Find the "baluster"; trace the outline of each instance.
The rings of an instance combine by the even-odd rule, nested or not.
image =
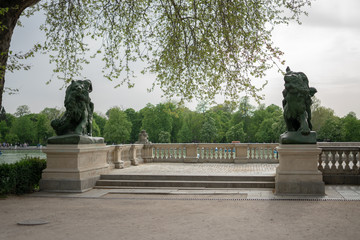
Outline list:
[[[160,159],[160,149],[157,147],[155,151],[156,151],[156,158],[159,159]]]
[[[268,155],[269,151],[269,146],[265,146],[264,149],[264,160],[268,160],[269,156],[268,158],[269,153]]]
[[[156,149],[157,158],[160,159],[161,159],[160,149],[158,146]]]
[[[349,156],[350,152],[351,151],[347,150],[345,152],[345,166],[344,170],[348,172],[351,171],[349,164],[350,160]]]
[[[356,172],[359,170],[357,157],[356,156],[358,155],[358,151],[354,151],[352,152],[353,154],[353,171],[357,171]]]
[[[176,147],[173,148],[173,153],[172,157],[174,160],[178,159],[178,148]]]
[[[212,159],[213,161],[214,157],[214,148],[210,148],[210,159]]]
[[[218,149],[216,146],[215,149],[214,158],[217,159],[219,158]]]
[[[339,165],[338,166],[338,170],[339,172],[343,172],[344,170],[343,161],[344,163],[343,158],[343,151],[341,150],[338,151],[339,156],[339,160],[338,161]]]
[[[330,172],[335,172],[337,171],[336,164],[336,151],[331,151],[332,156],[331,161],[331,165],[332,163],[330,170],[332,171]]]
[[[324,151],[325,155],[325,162],[324,171],[329,172],[330,170],[329,161],[329,157],[330,151],[326,151],[326,150]]]
[[[270,151],[269,154],[269,160],[273,160],[275,158],[274,153],[275,148],[270,147],[269,150]]]

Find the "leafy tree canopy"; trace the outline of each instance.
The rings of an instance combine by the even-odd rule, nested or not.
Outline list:
[[[252,83],[252,79],[263,77],[266,70],[281,61],[282,52],[274,44],[271,39],[271,33],[275,25],[286,23],[293,20],[299,21],[299,17],[304,13],[304,7],[311,4],[311,0],[286,1],[282,0],[239,0],[235,1],[213,0],[99,0],[78,1],[74,0],[61,1],[57,0],[5,0],[0,3],[1,40],[7,43],[1,46],[0,52],[5,55],[0,60],[0,66],[9,70],[20,68],[15,58],[25,58],[33,55],[34,51],[50,52],[50,61],[55,64],[54,72],[57,77],[67,82],[81,77],[83,66],[89,62],[88,52],[94,57],[100,56],[104,63],[102,71],[105,77],[111,80],[121,78],[117,86],[124,84],[133,87],[133,71],[131,63],[142,61],[147,65],[142,71],[155,73],[157,77],[153,87],[158,85],[164,92],[166,96],[177,96],[184,100],[190,100],[195,97],[199,99],[213,99],[216,94],[224,94],[227,99],[234,100],[238,98],[240,92],[246,92],[257,99],[262,97],[257,93],[263,86],[258,88]],[[40,27],[46,34],[45,42],[37,45],[27,54],[11,54],[9,59],[15,59],[7,65],[10,39],[16,21],[25,8],[28,16],[40,11],[46,15],[46,22]],[[1,71],[0,78],[1,93],[4,86],[4,71]],[[96,50],[89,46],[97,40],[101,43]]]

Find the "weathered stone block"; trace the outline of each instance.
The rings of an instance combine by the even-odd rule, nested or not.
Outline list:
[[[316,144],[287,145],[286,145],[280,144],[277,149],[279,156],[279,165],[277,168],[276,173],[275,190],[276,194],[305,195],[325,195],[325,185],[322,179],[322,173],[318,170],[317,166],[319,154],[321,153],[321,149],[317,148]]]
[[[47,154],[47,168],[43,171],[41,180],[40,181],[40,190],[46,191],[63,192],[83,192],[90,189],[95,186],[95,182],[99,179],[100,174],[108,173],[110,167],[107,161],[107,154],[108,150],[105,144],[90,144],[68,145],[57,145],[50,144],[42,151]]]

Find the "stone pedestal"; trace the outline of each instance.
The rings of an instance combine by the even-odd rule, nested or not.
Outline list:
[[[55,144],[48,144],[46,149],[42,151],[47,154],[47,168],[43,171],[41,180],[40,181],[40,190],[46,191],[63,192],[84,192],[94,187],[101,174],[109,172],[110,168],[107,162],[107,149],[105,144],[79,144],[75,145]]]
[[[301,144],[297,145],[293,144],[280,144],[277,149],[279,156],[279,165],[276,170],[276,174],[275,193],[281,195],[325,195],[325,186],[322,178],[322,174],[318,169],[317,163],[321,149],[315,144]]]

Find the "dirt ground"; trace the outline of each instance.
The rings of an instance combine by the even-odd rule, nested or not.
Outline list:
[[[302,201],[240,200],[236,201],[226,200],[178,200],[174,199],[166,200],[139,198],[118,199],[108,198],[97,199],[32,197],[26,196],[20,197],[12,196],[0,201],[0,240],[8,240],[24,239],[28,240],[59,239],[97,239],[115,240],[170,239],[215,239],[219,240],[238,239],[314,239],[318,240],[345,239],[359,239],[358,225],[360,213],[360,201]],[[38,220],[40,219],[50,222],[44,225],[28,226],[19,225],[16,223],[27,220]]]

